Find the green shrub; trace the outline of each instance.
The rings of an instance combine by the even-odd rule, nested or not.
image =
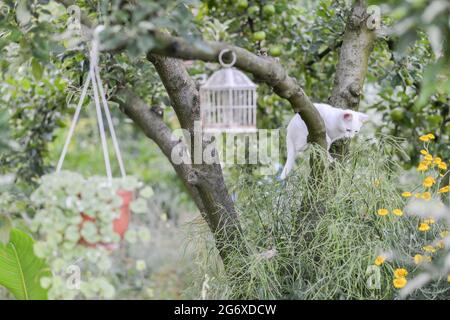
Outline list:
[[[309,155],[304,155],[298,162],[297,169],[285,182],[267,178],[255,182],[243,173],[237,182],[237,204],[243,226],[243,234],[251,254],[236,253],[233,261],[239,272],[225,276],[223,270],[215,266],[202,271],[208,275],[207,298],[306,299],[390,299],[398,296],[398,290],[392,284],[394,268],[403,266],[402,261],[386,263],[382,267],[374,266],[375,257],[382,254],[388,257],[395,255],[412,257],[424,242],[423,235],[417,229],[420,218],[392,215],[381,216],[377,213],[380,208],[386,208],[390,211],[403,208],[407,200],[400,195],[407,187],[399,183],[400,166],[391,159],[403,152],[398,142],[391,137],[362,141],[353,145],[350,153],[341,162],[335,162],[326,170],[318,187],[311,185],[309,177]],[[438,234],[445,227],[436,225],[432,234]],[[322,156],[323,152],[312,150]],[[213,260],[208,256],[208,265]]]

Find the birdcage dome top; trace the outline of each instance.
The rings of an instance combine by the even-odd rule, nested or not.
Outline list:
[[[242,72],[234,68],[229,67],[220,69],[212,74],[202,87],[204,89],[236,89],[240,90],[247,89],[256,89],[256,85]]]

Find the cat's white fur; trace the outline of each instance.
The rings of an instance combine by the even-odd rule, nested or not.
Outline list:
[[[314,105],[320,114],[324,121],[326,129],[327,149],[328,151],[334,141],[344,138],[350,138],[358,133],[362,126],[369,118],[366,114],[354,111],[336,108],[328,104],[316,103]],[[297,155],[306,149],[308,144],[307,142],[308,130],[305,123],[301,118],[299,114],[296,114],[291,120],[287,128],[287,135],[286,139],[287,151],[287,161],[281,174],[280,178],[284,180],[294,166]]]

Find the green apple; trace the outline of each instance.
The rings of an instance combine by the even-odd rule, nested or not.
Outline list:
[[[276,24],[273,24],[269,25],[269,31],[272,33],[274,33],[278,31],[278,26]]]
[[[268,4],[263,7],[263,12],[265,16],[271,16],[275,14],[275,9],[274,5],[270,4]]]
[[[441,125],[440,124],[443,120],[442,116],[438,115],[430,115],[426,118],[430,125],[434,127],[437,126]]]
[[[257,6],[251,6],[248,10],[248,14],[251,15],[255,14],[255,16],[258,12],[259,11],[259,7]]]
[[[263,41],[266,37],[266,33],[263,31],[258,31],[253,34],[253,40],[256,41]]]
[[[276,46],[271,46],[269,49],[269,53],[271,56],[278,57],[281,55],[282,51],[282,47],[278,45],[274,45]]]
[[[401,108],[395,108],[395,109],[391,111],[390,115],[391,119],[395,122],[399,122],[403,120],[405,116],[405,113],[403,109]]]
[[[236,5],[239,10],[243,10],[247,8],[248,6],[248,1],[246,0],[238,0],[237,4]]]

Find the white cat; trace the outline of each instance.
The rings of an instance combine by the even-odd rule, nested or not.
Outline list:
[[[370,118],[366,114],[350,110],[339,109],[327,104],[314,103],[314,105],[320,114],[324,121],[326,129],[327,149],[328,150],[333,142],[339,139],[346,138],[350,138],[354,136],[358,133],[362,126]],[[291,120],[287,128],[287,135],[286,139],[287,151],[287,161],[280,177],[281,179],[285,179],[294,166],[297,155],[301,152],[306,150],[307,146],[307,142],[308,130],[305,123],[301,118],[299,114],[296,114]]]

